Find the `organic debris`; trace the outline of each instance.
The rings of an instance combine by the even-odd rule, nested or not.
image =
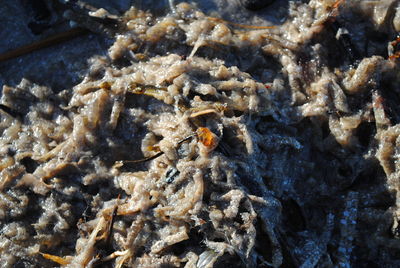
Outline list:
[[[395,50],[397,43],[389,43],[395,51],[389,56],[387,41],[367,40],[365,31],[383,32],[393,40],[397,33],[387,25],[398,25],[399,16],[388,16],[388,10],[397,1],[310,1],[289,1],[287,20],[278,26],[251,26],[209,16],[188,3],[171,4],[173,12],[160,17],[133,7],[124,16],[115,18],[121,25],[107,56],[97,56],[92,59],[90,69],[80,84],[56,94],[49,88],[35,84],[24,78],[17,87],[4,86],[0,102],[0,229],[0,263],[8,268],[23,262],[26,267],[52,267],[56,264],[68,267],[240,267],[397,267],[400,248],[399,232],[400,118],[395,97],[399,94],[399,68]],[[360,60],[341,54],[343,34],[359,52],[366,48]],[[98,16],[109,14],[102,10],[91,14]],[[335,22],[341,30],[333,33]],[[377,54],[383,46],[387,50],[382,54]]]

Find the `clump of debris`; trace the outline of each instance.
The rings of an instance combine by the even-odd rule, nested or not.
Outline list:
[[[400,112],[398,31],[400,23],[400,7],[398,1],[352,1],[311,0],[289,2],[288,19],[280,26],[242,24],[207,15],[192,5],[183,2],[173,7],[171,13],[160,17],[133,7],[119,20],[122,26],[107,56],[93,57],[84,80],[72,88],[55,94],[50,88],[32,83],[25,79],[16,87],[4,86],[1,97],[0,124],[0,262],[6,267],[51,267],[55,264],[68,267],[219,267],[305,267],[398,266],[399,241]],[[108,16],[104,9],[91,16]]]

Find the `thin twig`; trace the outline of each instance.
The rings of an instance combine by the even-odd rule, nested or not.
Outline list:
[[[4,53],[0,55],[0,62],[6,61],[32,52],[64,42],[85,34],[89,33],[89,31],[85,29],[79,28],[73,28],[73,29],[60,33],[51,36],[45,39],[37,41],[32,43]]]
[[[155,159],[164,154],[165,153],[161,151],[152,156],[141,159],[135,160],[123,160],[115,162],[118,164],[116,166],[120,167],[127,163],[142,163]],[[198,135],[195,133],[177,142],[177,144],[178,146],[187,141]]]

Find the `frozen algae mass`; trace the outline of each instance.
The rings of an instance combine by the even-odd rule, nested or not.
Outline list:
[[[239,24],[203,13],[193,5],[181,3],[173,7],[173,12],[161,17],[133,7],[121,18],[124,26],[106,55],[93,57],[84,80],[73,87],[55,94],[50,88],[23,79],[17,87],[3,86],[1,98],[3,108],[0,113],[0,263],[5,267],[282,267],[398,267],[400,248],[399,210],[400,142],[400,83],[396,36],[400,23],[399,1],[311,1],[289,1],[287,21],[274,27]]]

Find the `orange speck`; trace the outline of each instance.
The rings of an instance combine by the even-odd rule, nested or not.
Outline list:
[[[106,90],[110,90],[111,88],[111,83],[110,83],[106,81],[102,82],[99,86],[101,88]]]
[[[200,142],[204,145],[209,148],[215,148],[218,142],[218,139],[216,135],[206,127],[199,127],[197,130],[197,135]]]
[[[398,38],[390,43],[392,44],[390,45],[395,46],[400,43],[400,37],[397,37]]]
[[[400,51],[399,51],[394,54],[390,56],[389,57],[390,60],[394,60],[400,58]]]
[[[379,95],[376,95],[376,96],[373,101],[373,108],[378,109],[384,109],[385,101],[383,97]]]
[[[337,0],[332,7],[334,9],[338,8],[345,0]]]
[[[64,266],[69,264],[70,262],[70,261],[62,257],[57,256],[49,254],[38,252],[45,258],[51,260],[54,262],[58,263],[60,265]]]
[[[161,151],[159,146],[158,146],[153,145],[149,146],[146,148],[148,152],[149,151],[160,152]]]
[[[400,45],[400,37],[397,37],[396,40],[395,40],[391,42],[391,46],[392,46],[395,51],[396,49],[396,47],[399,43]],[[398,51],[393,54],[394,55],[389,56],[390,61],[391,60],[394,60],[400,58],[400,51]]]

